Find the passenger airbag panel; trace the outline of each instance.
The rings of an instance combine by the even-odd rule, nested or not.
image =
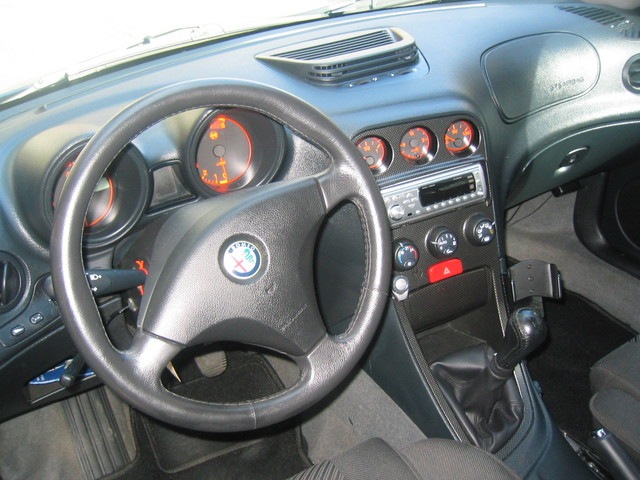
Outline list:
[[[527,115],[555,104],[584,94],[594,86],[598,78],[600,70],[599,56],[593,46],[581,37],[565,33],[551,33],[525,37],[510,41],[492,48],[483,55],[482,62],[487,83],[493,99],[502,117],[508,121],[515,121]]]

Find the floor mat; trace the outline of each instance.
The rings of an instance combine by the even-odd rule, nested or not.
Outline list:
[[[133,422],[138,437],[139,458],[135,465],[123,478],[220,479],[283,479],[306,468],[310,463],[304,451],[299,427],[292,423],[250,433],[234,434],[210,434],[193,432],[168,425],[137,413]],[[204,400],[232,402],[269,395],[282,388],[274,371],[262,356],[243,352],[229,352],[227,371],[218,377],[210,379],[197,376],[174,388],[177,393]]]
[[[635,332],[583,297],[565,289],[563,301],[545,301],[544,305],[549,333],[546,343],[529,358],[528,365],[532,378],[540,383],[544,401],[559,428],[575,439],[585,443],[592,429],[591,417],[588,406],[591,395],[589,380],[589,370],[594,363],[608,353],[634,336]]]

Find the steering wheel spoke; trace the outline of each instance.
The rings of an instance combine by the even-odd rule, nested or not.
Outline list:
[[[138,376],[150,382],[154,382],[159,381],[161,375],[171,362],[185,347],[174,343],[162,338],[148,334],[142,330],[137,330],[135,334],[130,347],[126,351],[122,353],[122,361],[134,365]]]
[[[348,169],[341,168],[333,163],[330,168],[318,176],[318,182],[321,188],[327,211],[330,211],[346,201],[350,201],[359,204],[362,191],[358,181],[358,177],[354,176],[354,172]]]

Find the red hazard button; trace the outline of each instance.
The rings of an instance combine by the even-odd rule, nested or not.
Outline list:
[[[430,283],[434,283],[459,274],[463,273],[463,268],[461,260],[457,259],[451,259],[439,263],[432,266],[428,269],[428,276]]]

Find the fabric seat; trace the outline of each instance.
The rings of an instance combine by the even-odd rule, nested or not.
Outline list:
[[[424,440],[411,445],[399,453],[381,439],[375,438],[362,443],[335,459],[322,462],[294,476],[290,480],[473,480],[510,480],[520,478],[495,457],[476,447],[451,440],[437,439]]]
[[[590,379],[593,395],[589,404],[596,428],[603,427],[613,433],[637,464],[640,465],[640,408],[640,337],[635,337],[598,361],[592,368],[590,374]]]

